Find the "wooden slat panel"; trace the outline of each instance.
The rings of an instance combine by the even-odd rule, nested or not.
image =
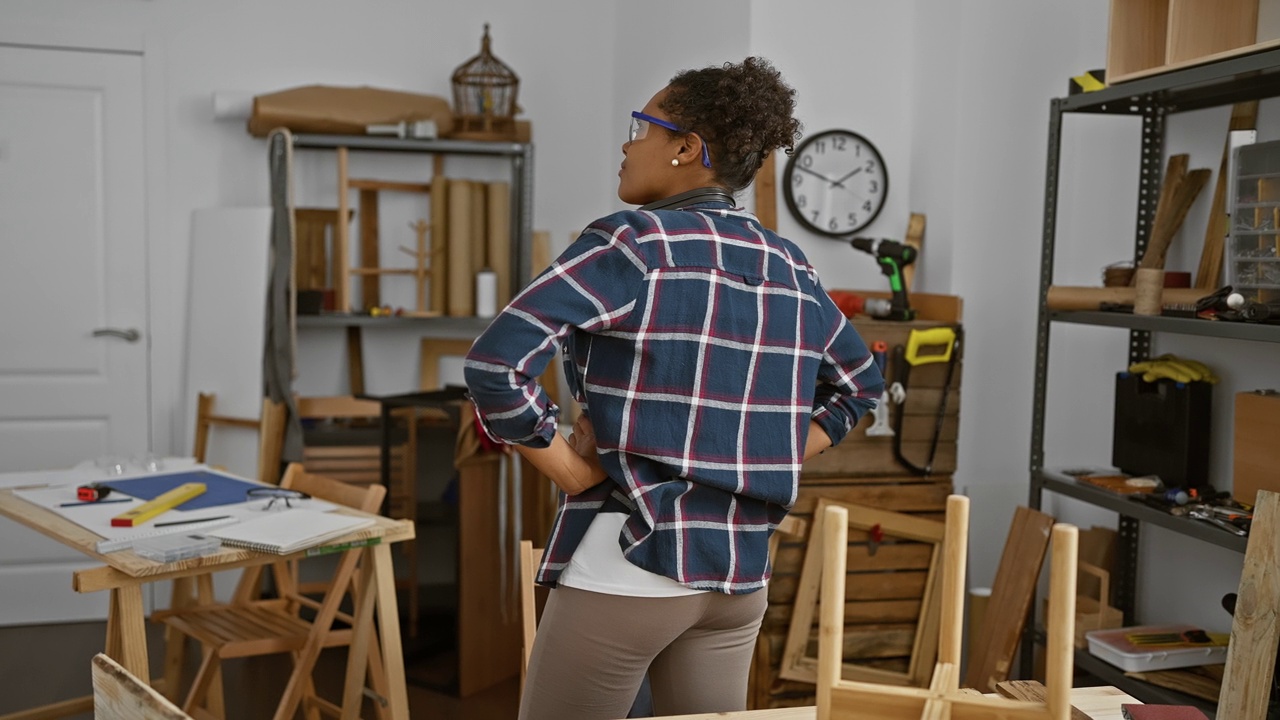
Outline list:
[[[802,514],[812,514],[818,498],[825,498],[839,502],[852,503],[901,512],[922,511],[940,511],[944,509],[946,498],[951,493],[950,482],[902,485],[889,485],[825,486],[820,489],[802,485],[799,490],[797,502],[793,511]]]

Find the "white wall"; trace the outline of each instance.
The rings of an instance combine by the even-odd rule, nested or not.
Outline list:
[[[618,207],[613,178],[628,115],[679,70],[756,54],[770,58],[799,93],[798,113],[808,133],[839,127],[863,133],[877,145],[889,166],[891,189],[886,207],[867,235],[901,238],[910,211],[927,213],[928,231],[917,275],[918,289],[963,296],[967,342],[957,487],[974,496],[972,585],[990,583],[1014,506],[1025,503],[1048,103],[1066,92],[1067,77],[1104,65],[1108,0],[1048,3],[989,0],[731,2],[660,0],[641,5],[580,0],[443,2],[304,0],[190,2],[118,0],[8,0],[0,11],[3,24],[45,27],[69,36],[141,32],[147,43],[148,140],[152,226],[155,448],[182,452],[188,440],[170,430],[189,414],[181,378],[190,218],[196,207],[263,204],[267,189],[265,145],[237,124],[214,121],[209,102],[215,90],[264,92],[307,83],[368,84],[448,96],[450,71],[477,51],[481,24],[490,21],[495,52],[522,77],[520,102],[535,128],[534,226],[550,231],[556,250],[587,222]],[[1129,256],[1135,213],[1137,143],[1132,121],[1071,117],[1064,128],[1057,280],[1092,285],[1103,265]],[[1050,464],[1106,463],[1110,456],[1111,374],[1126,362],[1124,331],[1060,326],[1054,329],[1048,426]],[[1239,559],[1153,529],[1144,534],[1144,565],[1153,576],[1139,597],[1144,619],[1209,621],[1205,607],[1233,583]],[[816,261],[828,287],[881,288],[885,283],[871,259],[838,242],[805,234],[779,205],[781,229]],[[1220,363],[1221,374],[1249,385],[1275,384],[1264,346],[1160,338],[1157,346]],[[395,332],[367,337],[369,391],[401,391],[416,383],[417,338]],[[341,332],[307,331],[300,391],[316,394],[346,390]],[[1192,151],[1192,166],[1217,167],[1222,110],[1171,119],[1168,148]],[[299,158],[299,202],[332,203],[333,181],[328,159]],[[1211,580],[1175,597],[1176,573],[1156,571],[1167,547],[1191,559]],[[1193,267],[1206,212],[1203,199],[1188,217],[1187,227],[1201,228],[1177,240],[1170,266]],[[1079,524],[1114,524],[1114,515],[1056,500],[1050,509]],[[1214,468],[1226,474],[1229,423],[1215,424]],[[449,173],[502,174],[491,163],[451,164]],[[1278,136],[1275,105],[1263,104],[1263,138]],[[1216,419],[1230,419],[1229,392],[1217,393]],[[418,168],[401,159],[393,171],[414,174]]]

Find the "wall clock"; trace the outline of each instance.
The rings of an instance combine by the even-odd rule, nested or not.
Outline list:
[[[824,236],[845,238],[870,224],[880,212],[887,198],[888,176],[884,161],[875,146],[864,137],[852,131],[838,129],[821,132],[804,139],[787,162],[784,172],[784,199],[791,213],[805,228]]]

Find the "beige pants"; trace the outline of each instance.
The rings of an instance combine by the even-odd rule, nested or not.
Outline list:
[[[748,674],[758,630],[767,605],[767,590],[736,596],[713,592],[666,598],[646,598],[603,594],[561,586],[551,592],[537,631],[519,714],[520,720],[615,720],[626,716],[645,674],[649,673],[655,716],[745,710]]]

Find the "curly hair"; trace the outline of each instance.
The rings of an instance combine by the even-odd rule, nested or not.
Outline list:
[[[708,146],[716,179],[732,192],[738,192],[751,184],[767,154],[781,147],[790,155],[801,135],[801,123],[792,116],[795,105],[795,91],[783,81],[781,75],[767,59],[749,56],[741,63],[681,71],[670,80],[667,94],[659,105],[678,125],[698,134]]]

